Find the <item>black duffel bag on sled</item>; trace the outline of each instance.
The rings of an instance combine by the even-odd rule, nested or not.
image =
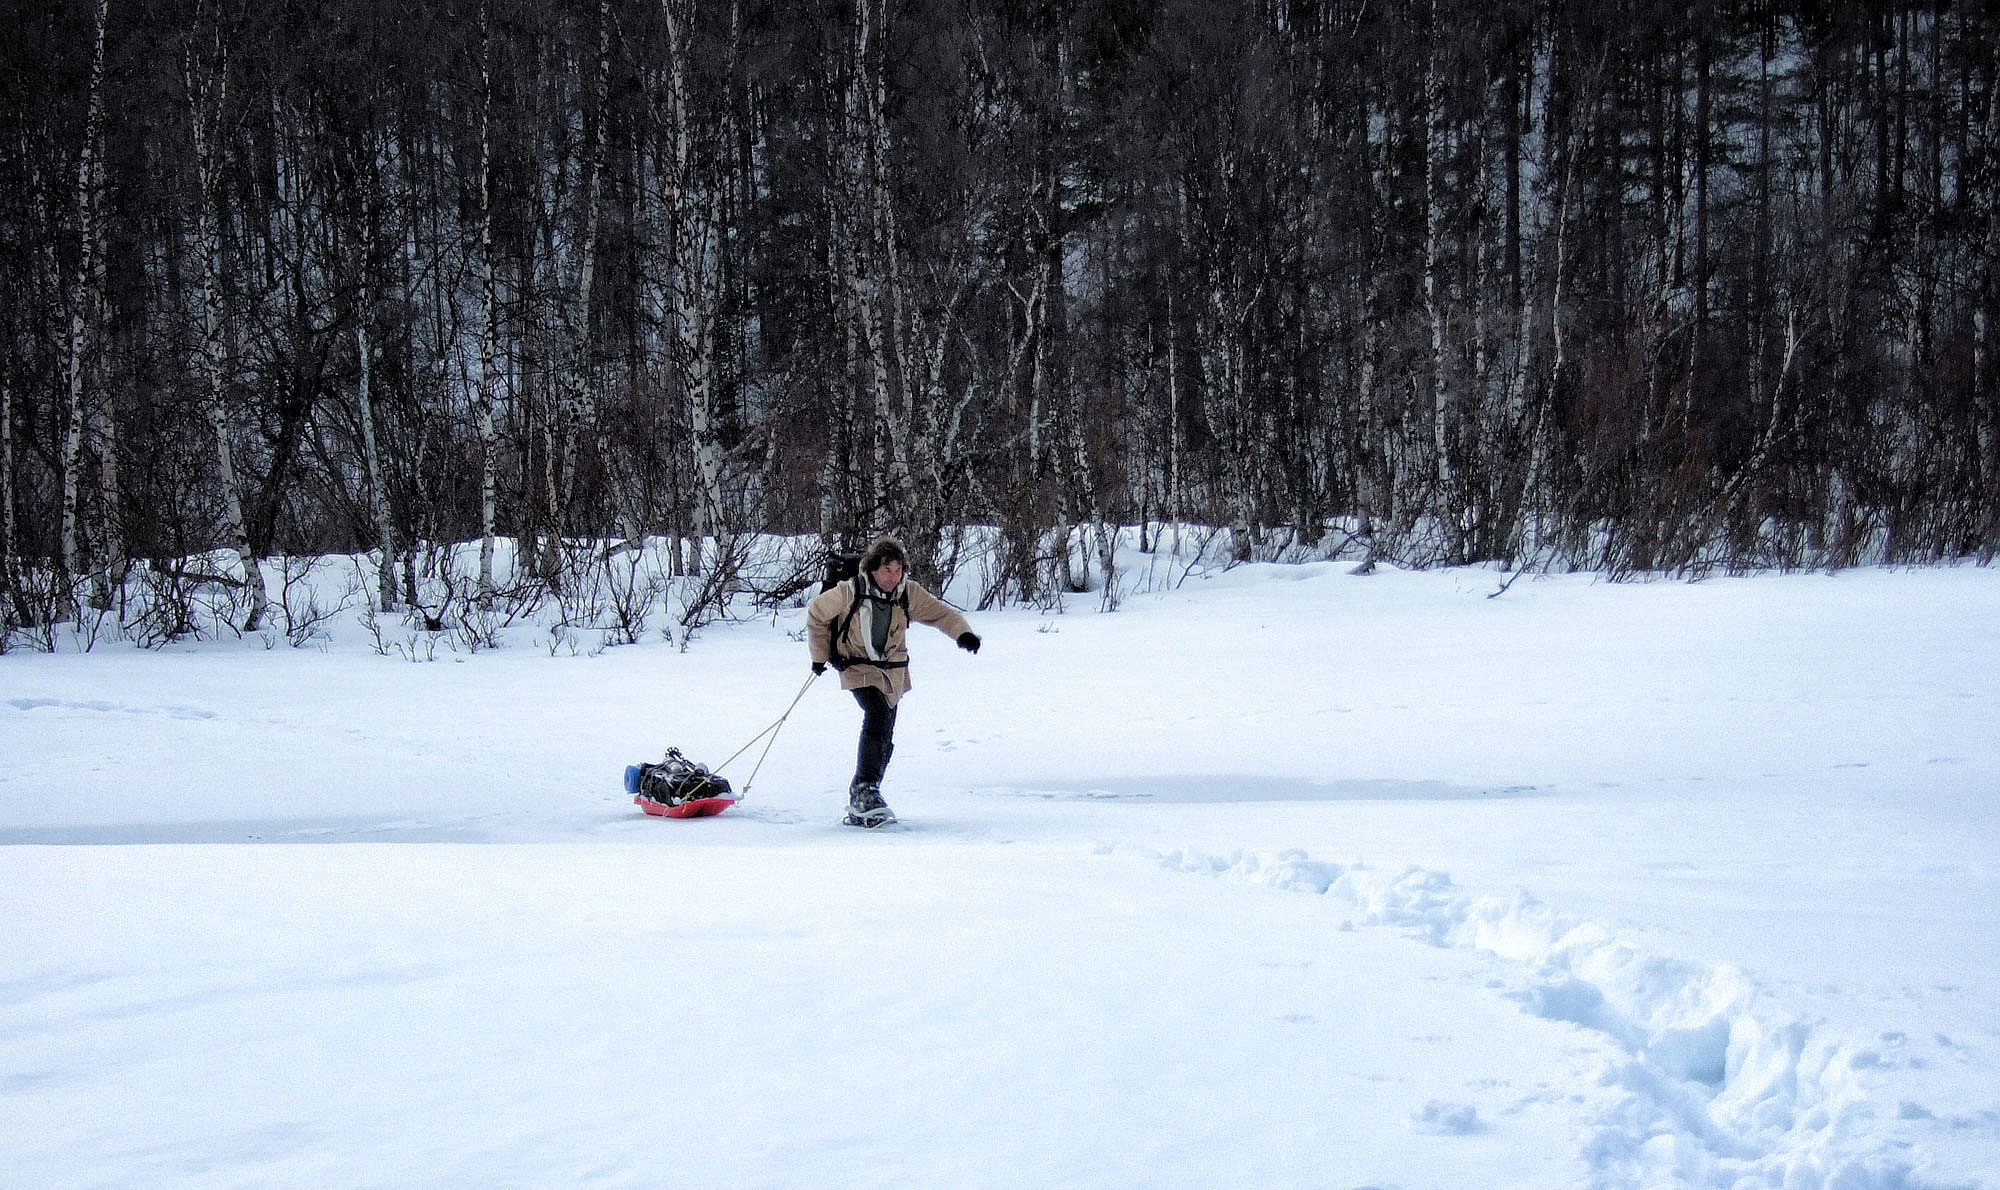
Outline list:
[[[717,814],[738,800],[728,780],[712,772],[705,766],[688,760],[678,749],[669,748],[662,762],[630,765],[625,770],[625,786],[641,809],[652,815],[672,817],[693,817]]]

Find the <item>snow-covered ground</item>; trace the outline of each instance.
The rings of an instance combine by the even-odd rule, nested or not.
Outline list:
[[[1488,571],[1354,574],[1328,565],[1241,568],[1129,598],[1119,612],[977,614],[979,657],[921,629],[886,793],[904,828],[871,834],[837,826],[859,713],[828,677],[807,690],[743,804],[713,820],[647,819],[620,792],[621,769],[672,744],[715,764],[780,715],[807,677],[800,610],[710,629],[685,653],[658,642],[560,657],[525,634],[497,652],[379,657],[351,622],[304,651],[249,641],[0,657],[0,1182],[25,1187],[236,1186],[1767,1187],[1791,1190],[2000,1185],[2000,571],[1973,567],[1610,585],[1584,576],[1522,580],[1497,599]]]

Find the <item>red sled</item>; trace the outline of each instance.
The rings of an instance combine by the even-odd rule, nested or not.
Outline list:
[[[675,818],[688,818],[718,815],[735,803],[735,798],[703,798],[670,805],[656,801],[642,795],[635,795],[634,801],[647,815]]]
[[[720,814],[737,800],[727,780],[712,773],[705,767],[689,761],[676,749],[669,749],[665,760],[657,764],[628,765],[624,775],[625,789],[647,815],[676,818],[691,818]]]

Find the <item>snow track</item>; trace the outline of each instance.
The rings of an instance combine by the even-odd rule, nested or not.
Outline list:
[[[1582,1159],[1604,1190],[1675,1185],[1778,1190],[1915,1190],[1968,1184],[1929,1180],[1905,1155],[1915,1146],[1880,1116],[1885,1065],[1875,1047],[1833,1034],[1782,1008],[1737,967],[1648,953],[1597,923],[1567,917],[1523,892],[1509,898],[1479,895],[1455,886],[1447,875],[1414,867],[1393,872],[1316,860],[1302,852],[1208,854],[1195,849],[1139,852],[1169,869],[1330,898],[1344,915],[1337,928],[1387,927],[1438,947],[1477,950],[1519,965],[1519,981],[1504,992],[1531,1014],[1610,1038],[1625,1057],[1605,1063],[1596,1081],[1619,1092],[1584,1142]],[[1932,1114],[1906,1103],[1898,1119],[1925,1120]]]

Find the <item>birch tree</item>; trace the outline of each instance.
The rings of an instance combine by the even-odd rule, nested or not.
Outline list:
[[[479,68],[479,164],[478,187],[479,286],[480,318],[478,371],[474,396],[476,430],[480,447],[478,596],[483,601],[491,601],[497,592],[494,574],[497,524],[500,448],[496,414],[499,381],[497,272],[495,256],[493,155],[494,151],[494,50],[491,0],[480,0],[478,36]]]
[[[875,169],[878,141],[882,6],[879,0],[854,0],[846,15],[846,61],[836,68],[840,84],[837,132],[833,147],[830,232],[835,247],[849,371],[856,412],[866,412],[867,441],[859,443],[848,465],[856,467],[863,515],[875,531],[900,526],[895,500],[903,489],[902,445],[891,388],[891,374],[883,327],[885,293],[882,194]]]
[[[568,509],[575,495],[581,445],[588,434],[605,469],[619,529],[627,543],[638,544],[643,535],[630,501],[629,486],[616,463],[618,458],[601,426],[595,332],[600,243],[603,228],[604,180],[608,165],[611,122],[610,88],[615,20],[611,0],[599,0],[596,12],[596,44],[582,118],[586,135],[581,166],[583,174],[569,306],[565,316],[567,365],[556,379],[558,393],[559,461],[556,486],[559,508]]]
[[[375,225],[380,215],[375,190],[379,169],[371,139],[363,145],[357,201],[359,218],[354,309],[354,332],[357,364],[356,403],[366,487],[366,502],[371,516],[380,557],[377,594],[379,611],[389,612],[399,608],[395,570],[399,557],[387,475],[381,447],[373,380],[376,353],[373,332],[375,293],[372,276],[377,237]]]
[[[17,513],[13,426],[15,413],[14,387],[10,375],[0,375],[0,584],[11,606],[0,610],[0,649],[4,649],[7,635],[17,626],[33,626],[36,617],[21,586],[22,574],[28,568],[20,543]]]
[[[216,453],[227,544],[238,556],[248,608],[241,628],[244,632],[257,632],[265,615],[268,601],[260,561],[253,550],[247,532],[232,440],[235,431],[223,330],[224,285],[220,222],[224,217],[220,175],[228,109],[228,46],[220,20],[211,31],[203,29],[203,12],[198,9],[195,30],[184,53],[184,70],[196,179],[195,253],[201,288],[201,331],[195,362]],[[195,43],[206,32],[214,44],[198,54]]]
[[[65,574],[73,581],[87,569],[91,572],[91,604],[101,610],[110,607],[108,572],[119,552],[115,432],[108,405],[109,397],[98,382],[96,354],[102,322],[103,290],[102,162],[105,127],[105,60],[109,0],[97,0],[94,10],[92,48],[83,139],[79,152],[73,199],[74,223],[81,245],[69,288],[66,355],[67,429],[64,445],[61,557]],[[89,493],[85,481],[85,443],[93,438],[99,460],[97,565],[85,556],[82,521]]]
[[[723,185],[713,172],[712,144],[729,142],[730,116],[727,105],[704,106],[698,113],[692,102],[696,5],[690,0],[661,0],[668,48],[661,117],[666,137],[664,191],[665,228],[661,319],[668,329],[668,351],[686,417],[696,490],[695,571],[703,574],[703,539],[714,539],[718,561],[730,557],[732,521],[727,510],[722,481],[723,460],[716,415],[717,321],[721,304],[726,232],[722,219]],[[698,121],[716,121],[706,129]]]
[[[1422,292],[1428,330],[1428,391],[1435,497],[1431,506],[1442,521],[1455,521],[1457,479],[1452,456],[1453,404],[1448,366],[1445,220],[1447,200],[1446,177],[1450,135],[1445,105],[1446,37],[1439,10],[1444,0],[1429,0],[1427,13],[1421,119],[1424,132],[1424,251],[1422,271]]]
[[[1987,67],[1988,90],[1982,115],[1982,162],[1975,179],[1986,206],[1977,231],[1983,248],[1976,274],[1973,381],[1975,391],[1983,394],[1981,414],[1976,431],[1982,470],[1982,484],[1988,499],[1982,525],[1982,557],[1990,562],[2000,550],[2000,481],[2000,369],[1996,369],[1994,339],[2000,330],[1994,323],[2000,319],[2000,37],[1989,47]]]

